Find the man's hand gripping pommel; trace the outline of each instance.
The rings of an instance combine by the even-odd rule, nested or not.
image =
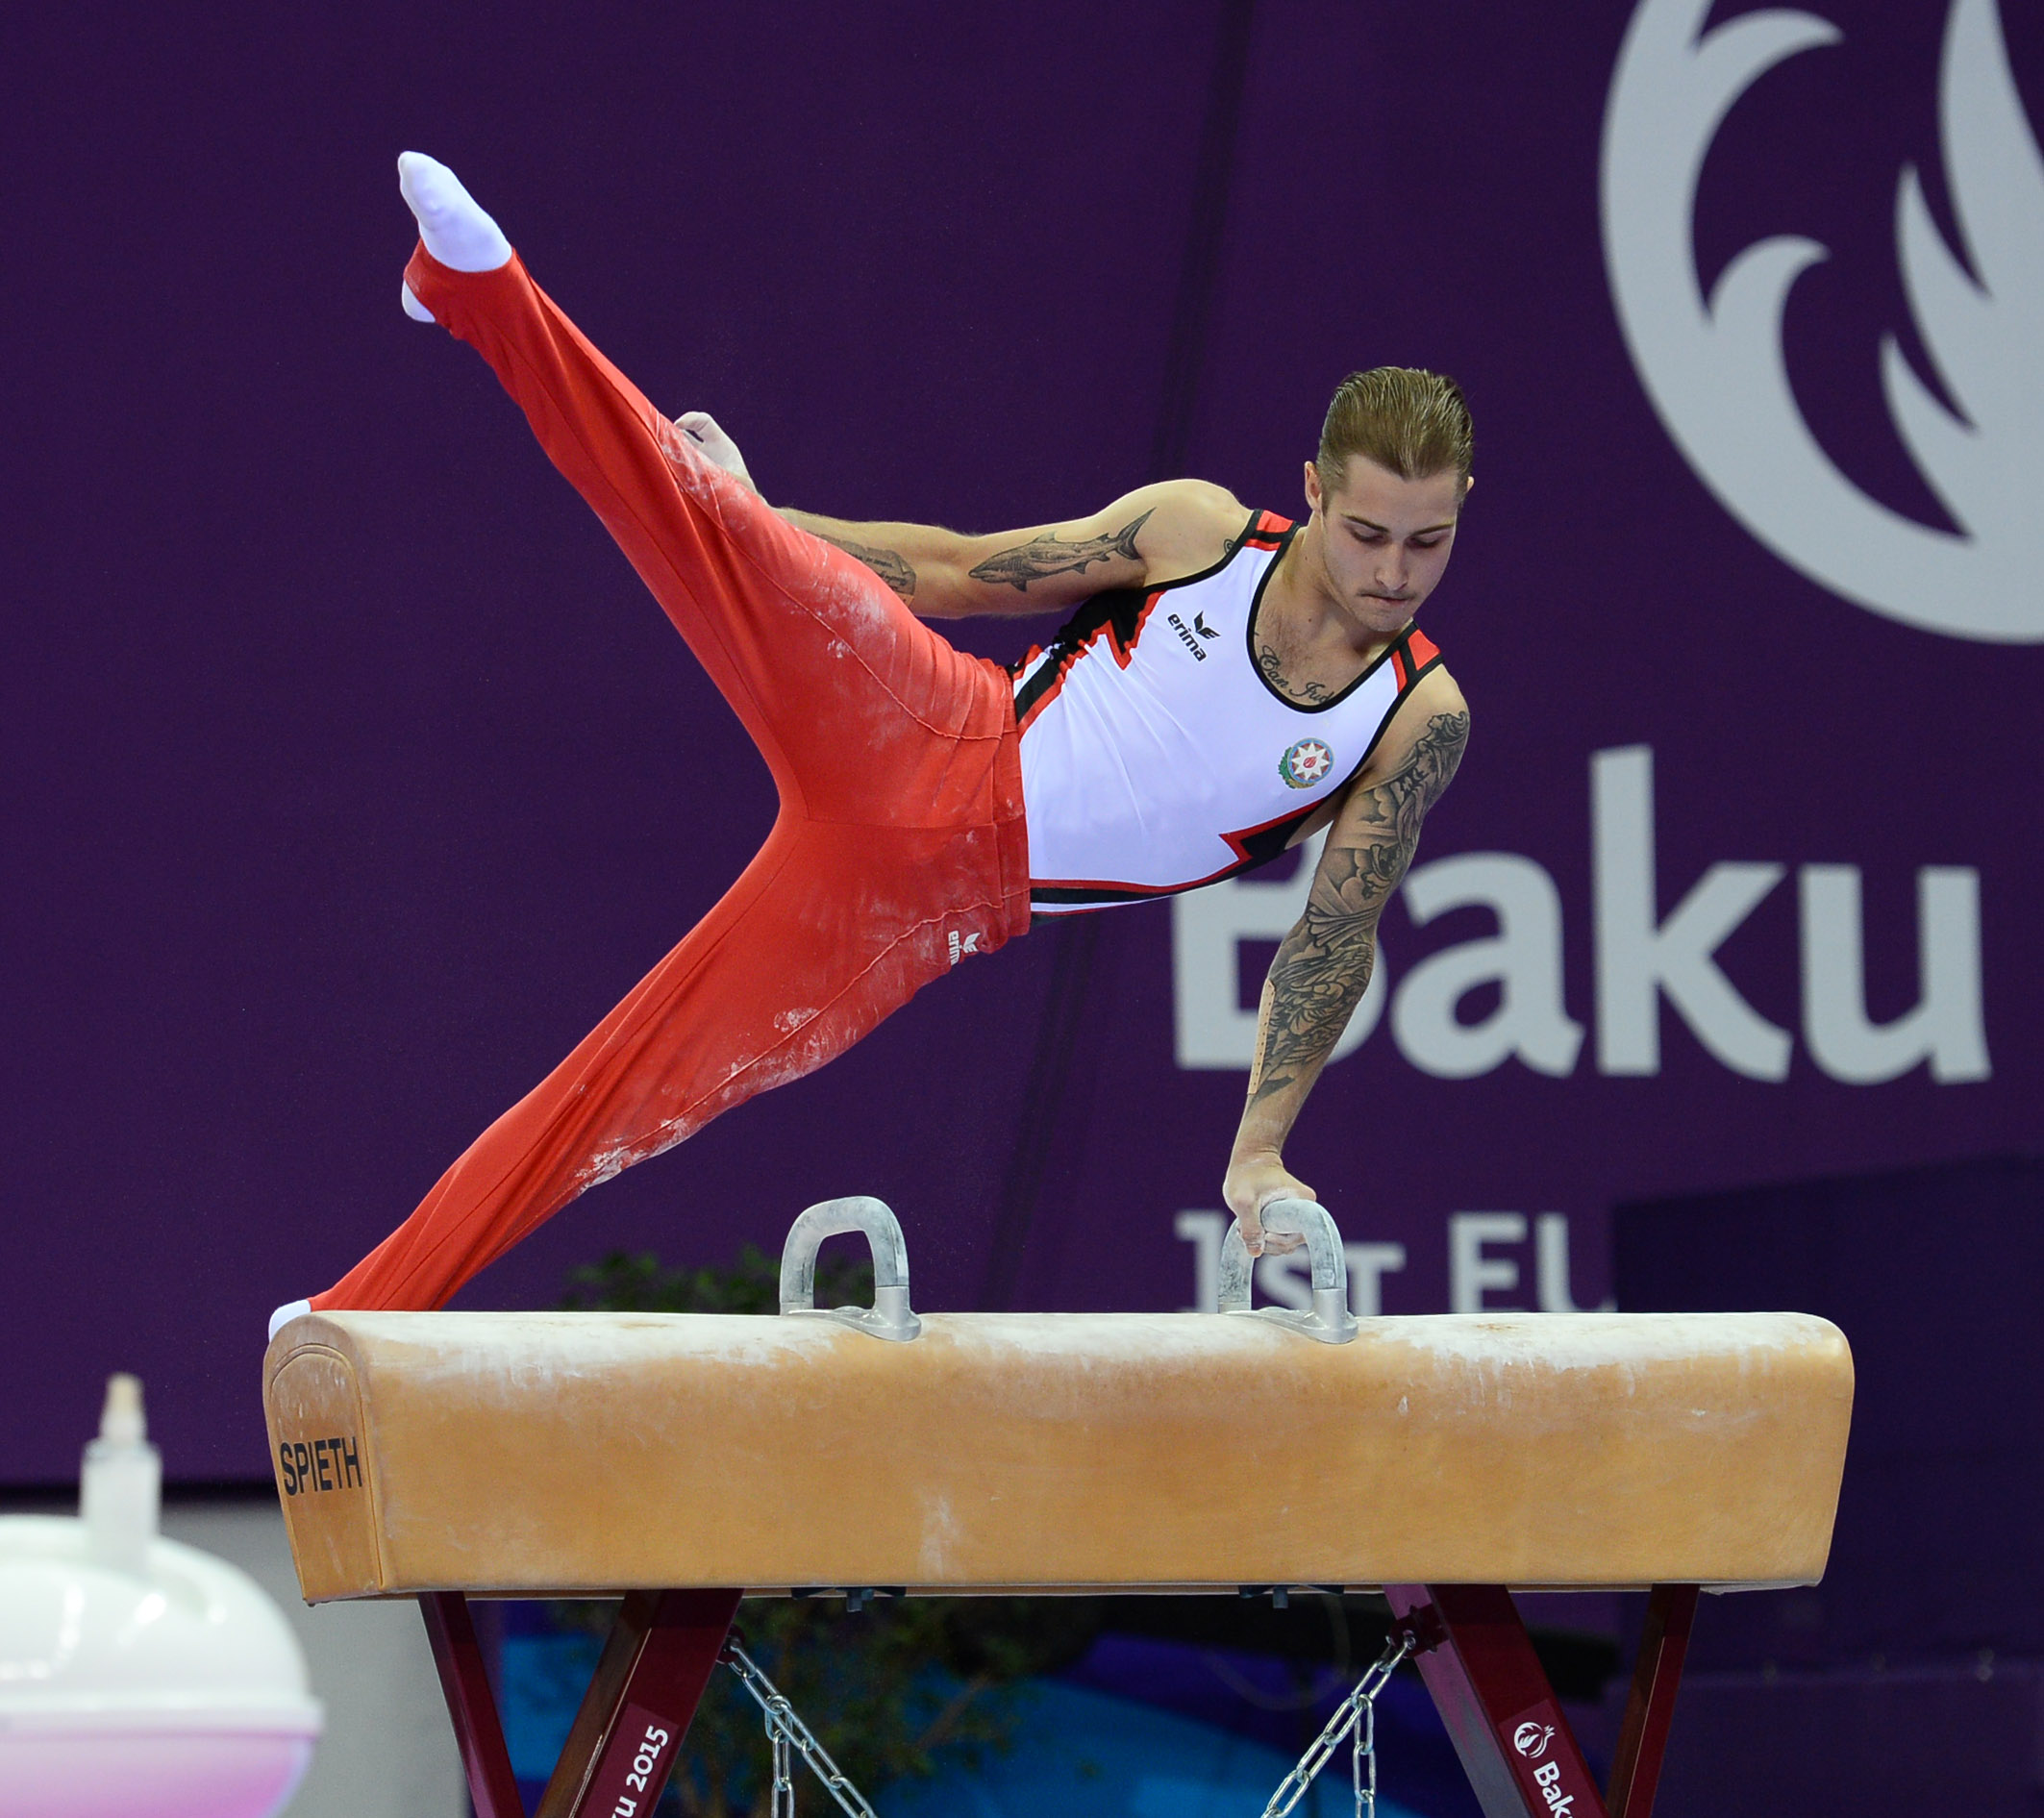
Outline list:
[[[1252,1257],[1291,1252],[1304,1246],[1304,1237],[1274,1233],[1266,1234],[1261,1227],[1261,1210],[1278,1200],[1299,1199],[1317,1203],[1317,1193],[1290,1173],[1275,1150],[1232,1156],[1224,1181],[1223,1201],[1238,1222],[1246,1248]]]

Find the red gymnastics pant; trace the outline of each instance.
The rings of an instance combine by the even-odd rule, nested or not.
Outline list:
[[[419,248],[406,273],[412,291],[439,322],[481,353],[526,414],[545,452],[598,514],[738,716],[772,770],[781,809],[764,847],[720,902],[541,1083],[482,1133],[405,1223],[312,1305],[315,1308],[432,1308],[586,1188],[683,1140],[719,1113],[833,1059],[966,953],[987,953],[1029,925],[1028,868],[1017,734],[1007,674],[989,661],[963,654],[915,618],[867,568],[780,518],[744,486],[712,465],[566,319],[516,261],[489,274],[451,272]]]

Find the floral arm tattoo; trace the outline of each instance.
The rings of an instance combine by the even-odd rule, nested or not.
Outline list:
[[[971,579],[1012,586],[1024,593],[1036,580],[1068,573],[1081,573],[1092,563],[1115,559],[1139,560],[1136,544],[1137,534],[1152,513],[1146,511],[1117,532],[1067,543],[1049,531],[1026,542],[999,552],[969,570]]]
[[[1376,929],[1382,909],[1409,865],[1426,814],[1453,779],[1466,744],[1469,717],[1467,710],[1434,715],[1397,772],[1360,793],[1353,809],[1344,809],[1313,880],[1305,911],[1280,947],[1267,978],[1248,1099],[1252,1108],[1292,1088],[1309,1086],[1366,990],[1374,964]]]

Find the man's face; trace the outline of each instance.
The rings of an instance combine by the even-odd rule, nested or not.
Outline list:
[[[1452,550],[1460,502],[1466,489],[1453,469],[1420,479],[1405,480],[1361,456],[1349,459],[1338,490],[1325,491],[1315,463],[1305,464],[1308,504],[1321,521],[1326,580],[1334,604],[1361,629],[1381,637],[1397,633],[1415,613],[1441,579]]]

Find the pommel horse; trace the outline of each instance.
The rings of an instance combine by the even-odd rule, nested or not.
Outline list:
[[[1293,1201],[1270,1208],[1265,1226],[1308,1237],[1314,1310],[1249,1309],[1249,1258],[1231,1231],[1217,1314],[915,1314],[899,1226],[878,1200],[843,1200],[802,1213],[783,1254],[781,1316],[342,1312],[302,1315],[278,1332],[264,1357],[266,1420],[290,1542],[306,1600],[416,1597],[422,1605],[479,1818],[522,1813],[466,1599],[624,1596],[621,1610],[541,1805],[542,1818],[646,1818],[660,1796],[742,1596],[811,1590],[932,1595],[1317,1588],[1383,1590],[1488,1818],[1648,1818],[1698,1592],[1812,1584],[1826,1566],[1848,1433],[1854,1375],[1844,1336],[1806,1315],[1492,1314],[1353,1319],[1338,1234],[1324,1208]],[[1648,1589],[1647,1628],[1608,1789],[1598,1789],[1514,1608],[1510,1589]],[[872,1241],[877,1289],[872,1309],[813,1307],[813,1263],[825,1236],[856,1231]]]

